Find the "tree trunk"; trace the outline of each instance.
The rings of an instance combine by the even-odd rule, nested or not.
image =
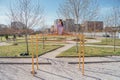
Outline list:
[[[115,44],[116,40],[115,42],[116,38],[116,32],[114,32],[114,53],[116,50],[116,42]]]
[[[27,51],[26,52],[29,56],[29,50],[28,41],[27,34],[26,32],[25,36],[26,48]]]

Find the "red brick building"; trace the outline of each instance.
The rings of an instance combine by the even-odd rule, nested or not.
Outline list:
[[[102,32],[103,30],[103,21],[86,21],[84,24],[84,31],[89,32],[94,32],[92,31],[98,32]]]

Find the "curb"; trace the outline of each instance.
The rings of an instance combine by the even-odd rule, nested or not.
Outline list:
[[[9,64],[7,65],[11,64],[15,64],[26,65],[31,65],[33,63],[29,62],[23,62],[25,63],[17,62],[19,63],[15,62],[0,62],[0,64]],[[103,63],[107,63],[120,62],[120,61],[95,61],[91,62],[84,62],[84,64],[93,64],[97,63],[98,64]],[[48,62],[42,62],[37,64],[46,65],[52,65],[52,63]],[[78,62],[68,62],[68,64],[78,64],[80,63]],[[80,62],[81,65],[83,63],[81,62]],[[34,64],[36,64],[35,62]]]
[[[62,47],[64,47],[64,45],[62,45],[58,47],[50,50],[46,52],[41,53],[43,54],[38,55],[38,57],[39,57],[49,52],[51,52],[58,49]],[[15,58],[13,59],[17,58],[15,59],[19,58],[17,59],[21,58],[25,58],[23,59],[28,58],[32,58],[32,56],[23,56],[25,57],[19,56],[21,57],[0,57],[1,58]],[[34,58],[36,58],[35,56]]]
[[[79,56],[57,56],[54,58],[79,58]],[[120,56],[118,55],[104,55],[100,56],[83,56],[87,58],[91,57],[95,58],[93,57],[103,57],[112,56],[110,57],[115,56]]]
[[[23,65],[26,64],[31,65],[33,63],[29,62],[26,62],[22,63],[18,62],[20,63],[14,62],[0,62],[0,64],[19,64]],[[37,64],[46,65],[51,65],[51,63],[49,62],[42,62]],[[36,64],[35,62],[34,64]]]
[[[116,62],[120,62],[120,61],[92,61],[90,62],[84,62],[84,64],[88,64],[97,63],[111,63]],[[68,64],[78,64],[80,63],[78,62],[68,62]],[[83,63],[81,62],[80,62],[81,65]]]
[[[43,53],[37,56],[39,56],[39,57],[43,55],[53,51],[58,49],[64,47],[64,45],[60,45],[62,46],[56,48]],[[36,57],[35,56],[35,58],[36,58]]]

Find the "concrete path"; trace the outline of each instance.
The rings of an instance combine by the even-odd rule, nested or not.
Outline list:
[[[85,72],[84,76],[82,75],[81,70],[78,69],[78,65],[73,65],[67,64],[63,62],[54,61],[53,63],[52,61],[52,65],[39,65],[39,70],[36,70],[36,65],[35,67],[35,71],[38,73],[34,75],[36,76],[32,76],[32,74],[30,73],[32,66],[30,65],[25,65],[13,64],[15,65],[11,64],[0,64],[0,80],[120,80],[120,62],[116,63],[108,63],[92,64],[85,64]]]
[[[0,42],[0,46],[11,45],[11,44],[4,42]]]
[[[84,76],[82,75],[81,70],[81,68],[79,71],[78,64],[68,64],[68,62],[74,62],[78,61],[78,58],[55,58],[55,56],[69,48],[70,48],[75,45],[72,41],[73,44],[67,44],[63,47],[56,50],[52,52],[50,52],[40,57],[39,58],[39,62],[48,62],[52,64],[50,65],[43,65],[39,64],[39,70],[36,70],[36,64],[34,67],[37,74],[34,75],[36,76],[32,76],[31,72],[30,74],[32,68],[31,64],[24,64],[25,62],[27,63],[31,63],[31,59],[27,58],[28,59],[18,58],[7,58],[9,59],[4,58],[0,58],[0,80],[120,80],[120,56],[116,56],[100,57],[90,57],[85,58],[85,61],[88,62],[94,62],[89,64],[86,63],[85,66],[85,72]],[[24,63],[22,64],[3,64],[7,62],[20,63]],[[109,61],[105,63],[96,63],[96,61],[102,62],[103,61]],[[109,62],[111,63],[108,63]]]
[[[62,52],[76,45],[75,44],[73,41],[68,41],[70,42],[66,42],[69,44],[65,44],[64,47],[62,47],[54,51],[48,53],[39,57],[42,58],[40,57],[46,58],[55,59],[56,56]],[[72,43],[72,44],[71,45],[71,43]]]
[[[93,45],[87,44],[84,46],[88,46],[97,47],[101,47],[105,48],[105,47],[109,48],[113,48],[114,46],[108,45]],[[116,46],[114,47],[116,48],[120,48],[120,46]]]
[[[76,62],[74,63],[78,62],[78,58],[55,58],[57,55],[66,50],[76,45],[75,42],[71,41],[67,41],[68,44],[65,44],[65,46],[60,48],[56,50],[45,54],[39,57],[39,63],[50,63],[49,60],[53,60],[54,62],[54,60],[63,61],[67,63],[71,63]],[[113,57],[109,56],[107,57],[85,57],[85,62],[87,63],[91,63],[96,62],[94,63],[99,62],[97,63],[102,62],[115,62],[116,60],[116,62],[120,61],[120,57],[118,56],[119,57],[115,56],[111,56]],[[12,63],[16,64],[16,63],[20,64],[24,63],[22,64],[30,64],[32,62],[31,59],[32,58],[0,58],[0,63],[5,63],[3,64],[8,63]],[[106,46],[100,45],[102,46],[98,45],[100,46],[96,45],[85,45],[87,46],[102,47],[114,47],[112,46]],[[118,48],[120,48],[120,47],[116,46]],[[36,62],[36,58],[34,61]]]

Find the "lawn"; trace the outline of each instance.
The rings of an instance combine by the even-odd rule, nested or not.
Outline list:
[[[22,53],[26,52],[26,47],[25,43],[18,43],[18,45],[14,45],[4,46],[0,46],[0,57],[20,57],[20,53]],[[61,47],[63,45],[59,46],[61,45],[45,45],[45,49],[42,48],[42,44],[40,44],[39,47],[39,55],[40,55],[51,50]],[[35,46],[34,44],[34,49],[33,48],[31,49],[30,43],[29,45],[30,55],[28,56],[31,56],[31,53],[33,49],[35,54],[36,50],[35,52]]]
[[[100,57],[105,56],[110,56],[115,55],[116,56],[120,56],[120,48],[116,48],[116,50],[114,53],[113,48],[109,48],[99,47],[85,47],[85,56],[88,57],[98,57],[102,56]],[[63,52],[56,57],[71,57],[72,56],[77,57],[78,55],[76,52],[76,47],[75,46]]]
[[[100,41],[102,42],[96,43],[89,43],[89,44],[102,45],[114,45],[114,39],[107,38],[106,40],[105,38]],[[120,46],[120,39],[115,39],[115,44],[116,46]]]

